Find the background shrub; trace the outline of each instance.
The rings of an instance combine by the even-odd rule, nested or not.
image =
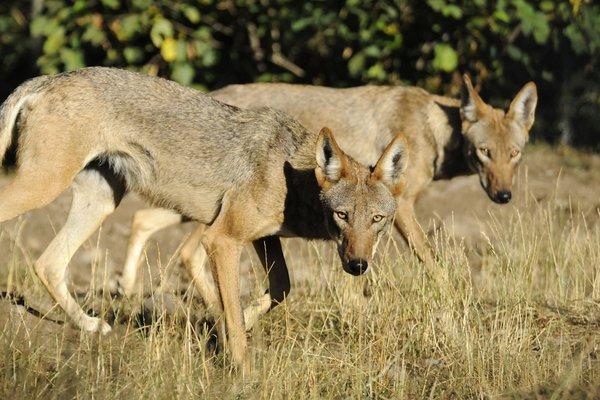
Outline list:
[[[471,72],[482,86],[483,95],[502,107],[527,80],[534,80],[540,89],[540,104],[534,135],[539,138],[599,148],[600,92],[598,64],[600,44],[600,5],[585,0],[464,0],[398,0],[394,1],[362,0],[333,1],[249,0],[4,0],[0,6],[0,69],[2,76],[1,96],[5,96],[24,79],[42,73],[55,73],[91,65],[118,66],[167,77],[202,90],[211,90],[230,83],[261,81],[303,82],[340,87],[363,84],[414,84],[436,93],[458,95],[461,72]]]

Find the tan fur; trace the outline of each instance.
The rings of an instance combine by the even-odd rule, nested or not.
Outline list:
[[[271,106],[286,112],[300,121],[309,129],[318,130],[324,125],[332,127],[342,149],[364,164],[374,164],[396,132],[403,132],[406,139],[406,148],[410,150],[410,158],[404,178],[399,181],[396,194],[398,203],[395,222],[397,228],[421,260],[432,261],[426,236],[415,217],[414,204],[420,193],[435,179],[449,179],[457,175],[477,173],[486,193],[496,202],[498,192],[510,191],[515,170],[533,122],[537,96],[535,84],[530,81],[515,97],[507,113],[487,105],[473,88],[469,76],[464,76],[464,94],[461,100],[430,94],[420,88],[410,87],[369,86],[346,89],[337,89],[304,85],[264,84],[232,85],[210,94],[217,99],[241,107]],[[477,150],[480,145],[486,145],[493,154],[493,160],[483,160]],[[472,121],[466,118],[465,112],[473,112]],[[515,157],[509,156],[516,148],[520,153]]]
[[[228,348],[235,364],[244,364],[246,348],[245,323],[239,296],[239,259],[243,245],[254,243],[258,252],[263,242],[267,253],[261,255],[265,267],[274,270],[274,302],[282,301],[288,289],[287,270],[278,240],[268,239],[277,236],[299,237],[336,241],[344,270],[357,275],[365,272],[378,238],[392,220],[396,207],[393,193],[404,176],[407,155],[401,137],[396,137],[375,168],[386,169],[385,178],[373,175],[370,169],[345,154],[337,144],[331,131],[310,132],[284,113],[270,109],[244,110],[221,103],[200,93],[165,80],[109,68],[87,68],[75,72],[37,78],[21,86],[9,97],[0,110],[0,159],[4,156],[15,136],[17,167],[14,180],[0,190],[0,222],[47,204],[73,183],[73,201],[67,222],[34,266],[36,272],[50,293],[77,326],[87,331],[107,333],[111,328],[100,319],[87,316],[67,290],[66,275],[68,262],[81,243],[94,232],[119,203],[126,189],[137,192],[155,205],[171,208],[202,224],[183,247],[184,259],[194,282],[219,321],[222,341],[226,325]],[[147,231],[132,238],[130,249],[139,258],[141,242],[152,232],[139,214],[135,229]],[[250,325],[266,308],[266,296],[246,311]],[[157,225],[165,226],[182,220],[176,214],[161,212],[153,218]],[[204,257],[196,251],[201,242],[211,265],[212,280],[198,268]],[[125,271],[122,279],[129,293],[136,274]]]
[[[267,84],[232,85],[211,94],[219,100],[242,107],[272,106],[290,114],[310,129],[317,129],[324,120],[336,132],[340,147],[364,164],[372,164],[396,132],[404,132],[411,156],[398,204],[396,216],[396,227],[422,260],[431,260],[426,237],[416,220],[413,204],[426,186],[434,179],[448,179],[458,175],[478,173],[484,189],[495,202],[498,192],[511,189],[515,168],[520,158],[509,159],[506,155],[516,148],[521,151],[528,139],[528,132],[533,123],[537,94],[533,82],[528,83],[514,99],[508,112],[493,108],[485,103],[473,88],[469,77],[465,76],[465,96],[460,100],[430,94],[420,88],[410,87],[368,86],[346,89],[336,89],[303,85]],[[482,163],[473,150],[475,143],[486,143],[496,155],[491,163]],[[465,121],[462,110],[472,98],[478,119],[473,122]],[[516,102],[525,95],[527,116],[520,118],[515,114]]]

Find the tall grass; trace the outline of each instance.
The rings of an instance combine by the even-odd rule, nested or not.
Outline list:
[[[5,300],[0,315],[0,398],[95,398],[99,399],[248,398],[488,398],[493,397],[576,398],[597,396],[600,391],[600,217],[597,211],[585,217],[552,201],[513,211],[507,220],[490,214],[488,243],[473,251],[442,232],[435,239],[440,258],[435,268],[424,268],[408,253],[396,250],[396,242],[391,238],[381,245],[382,254],[370,277],[353,278],[343,273],[328,244],[293,241],[286,249],[293,273],[308,269],[308,279],[298,279],[287,302],[262,318],[250,335],[251,372],[244,379],[229,370],[227,357],[206,345],[211,339],[198,313],[203,307],[193,296],[169,295],[170,307],[158,305],[151,322],[141,328],[136,314],[142,299],[112,299],[90,294],[83,302],[99,307],[107,318],[115,319],[113,333],[103,338],[83,334],[69,326],[41,320]],[[16,245],[14,259],[3,280],[17,293],[44,293]]]

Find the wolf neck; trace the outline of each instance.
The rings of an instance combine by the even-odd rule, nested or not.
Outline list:
[[[445,179],[450,179],[459,176],[472,174],[473,172],[469,165],[464,153],[465,140],[462,131],[462,126],[460,115],[460,104],[458,100],[438,96],[434,96],[434,100],[437,106],[445,115],[447,119],[446,126],[443,130],[448,133],[441,135],[436,135],[436,151],[439,156],[435,161],[435,169],[434,180]]]

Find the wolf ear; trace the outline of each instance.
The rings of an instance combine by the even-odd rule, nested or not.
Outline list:
[[[473,87],[471,80],[468,74],[463,74],[463,85],[461,93],[461,104],[460,111],[463,121],[476,122],[485,110],[487,106]]]
[[[317,166],[316,171],[316,175],[319,185],[323,187],[330,183],[336,183],[342,176],[347,163],[346,155],[340,148],[336,142],[330,129],[324,127],[320,132],[317,142],[316,155]]]
[[[509,109],[507,116],[512,118],[523,125],[528,132],[530,130],[534,122],[535,111],[537,103],[537,89],[534,82],[529,82],[520,90],[511,103]]]
[[[403,183],[408,163],[408,154],[409,156],[408,144],[403,134],[398,134],[387,146],[377,162],[372,173],[372,177],[384,183],[395,193],[399,190],[402,183]]]

